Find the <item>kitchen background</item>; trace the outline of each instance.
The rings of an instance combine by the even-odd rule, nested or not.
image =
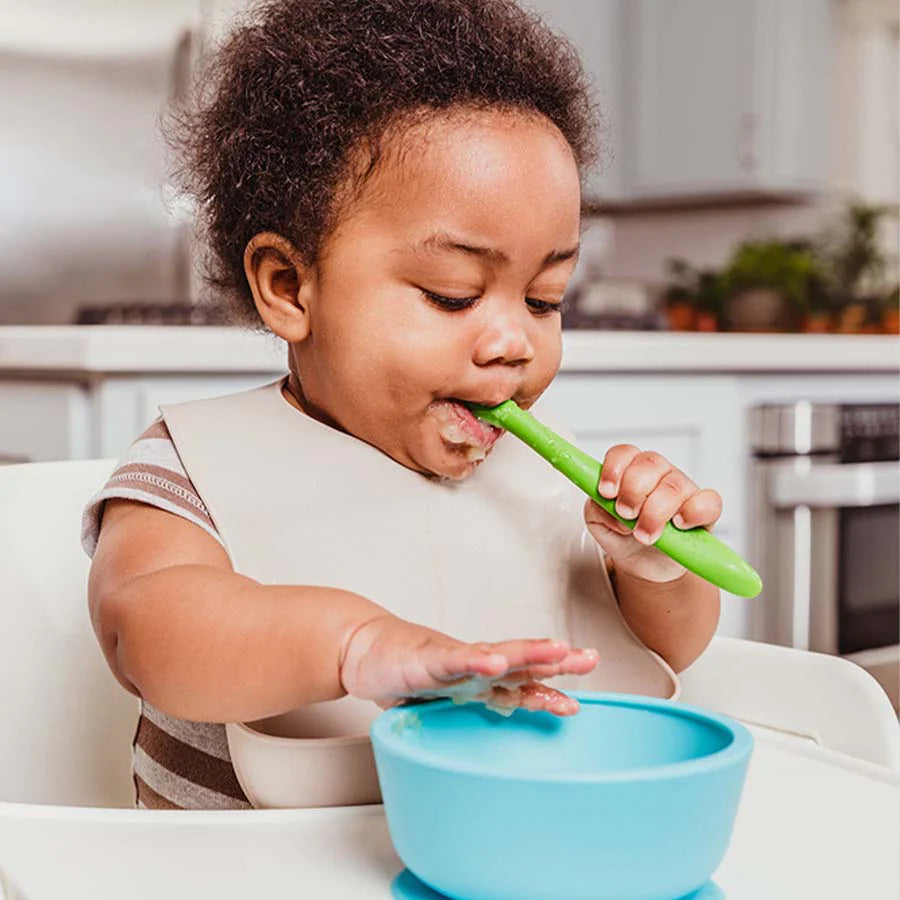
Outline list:
[[[533,0],[530,5],[574,39],[592,75],[605,119],[604,164],[588,184],[586,248],[573,287],[567,326],[675,328],[896,330],[898,252],[898,10],[893,0]],[[166,158],[157,123],[164,102],[188,94],[191,65],[222,36],[244,0],[87,0],[76,5],[62,0],[13,0],[0,6],[0,87],[4,108],[0,147],[0,274],[0,323],[64,323],[123,317],[122,304],[155,306],[196,301],[199,284],[191,278],[190,210],[165,188]],[[153,321],[186,313],[152,308],[142,314]]]
[[[618,440],[652,446],[726,498],[719,534],[760,568],[768,586],[758,602],[725,597],[721,631],[850,655],[879,677],[897,704],[900,676],[898,641],[898,300],[900,173],[900,14],[896,0],[531,0],[530,5],[575,41],[594,80],[604,121],[604,164],[586,185],[584,249],[567,300],[564,364],[552,391],[582,444],[598,456]],[[268,381],[284,369],[284,350],[274,338],[224,328],[217,305],[202,289],[189,205],[170,188],[159,122],[164,106],[190,100],[191,73],[245,4],[239,0],[5,0],[0,12],[0,462],[118,456],[155,415],[158,404],[234,390]]]

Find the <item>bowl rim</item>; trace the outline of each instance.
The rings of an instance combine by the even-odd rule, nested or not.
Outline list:
[[[364,733],[313,738],[306,738],[268,734],[253,727],[250,723],[242,722],[232,722],[226,723],[226,739],[231,730],[256,743],[265,744],[275,747],[289,748],[303,745],[304,749],[347,747],[370,744],[371,740],[369,734]]]
[[[730,717],[678,701],[636,695],[605,692],[572,691],[567,693],[583,704],[622,706],[647,709],[716,726],[729,734],[731,738],[724,747],[704,756],[605,773],[587,774],[542,773],[536,774],[497,772],[424,752],[405,743],[393,727],[399,716],[411,714],[424,705],[431,709],[440,709],[459,705],[444,699],[422,704],[393,707],[380,714],[372,724],[370,731],[376,756],[382,750],[421,767],[484,778],[533,783],[613,783],[681,778],[720,770],[748,760],[754,743],[751,732],[743,725]]]

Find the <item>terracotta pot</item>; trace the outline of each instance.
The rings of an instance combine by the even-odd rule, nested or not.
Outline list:
[[[718,316],[714,313],[701,311],[697,313],[696,322],[696,330],[700,332],[715,332],[719,330]]]
[[[900,310],[896,309],[890,309],[883,312],[881,323],[881,329],[883,333],[894,334],[900,334]]]
[[[795,325],[787,302],[778,291],[766,288],[754,288],[741,291],[732,295],[727,302],[727,322],[730,330],[746,332],[778,332],[794,330]]]
[[[866,307],[861,303],[851,303],[843,308],[840,312],[837,323],[837,332],[851,334],[863,332],[866,318]]]
[[[805,333],[827,333],[831,331],[831,316],[826,313],[810,313],[804,317],[802,324],[802,331]]]
[[[671,303],[666,308],[666,316],[668,324],[670,330],[681,331],[690,331],[695,329],[696,325],[696,311],[691,305],[684,303]]]

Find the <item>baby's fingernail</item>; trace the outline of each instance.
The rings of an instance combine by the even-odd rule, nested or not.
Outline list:
[[[614,482],[607,480],[601,480],[598,487],[598,491],[603,497],[611,498],[616,495],[616,491]]]
[[[676,514],[672,521],[675,526],[680,529],[685,529],[686,525],[684,518],[680,514]]]
[[[624,518],[629,519],[635,518],[636,514],[636,511],[630,507],[626,505],[621,504],[617,504],[616,509],[617,513]]]

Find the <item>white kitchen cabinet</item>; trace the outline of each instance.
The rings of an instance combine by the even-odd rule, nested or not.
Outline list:
[[[587,200],[618,204],[796,194],[825,189],[829,176],[829,108],[834,0],[630,0],[524,0],[552,24],[564,32],[578,48],[595,85],[604,123],[602,136],[607,166],[587,182]]]
[[[580,446],[601,460],[610,446],[624,442],[661,453],[700,484],[714,486],[725,496],[737,491],[740,472],[734,471],[733,461],[744,453],[740,423],[741,411],[734,402],[735,380],[728,376],[694,376],[677,391],[672,391],[672,378],[661,375],[570,374],[561,373],[547,397],[576,436]],[[720,527],[733,524],[731,510],[725,509]]]
[[[89,394],[83,385],[37,380],[8,381],[0,381],[0,464],[7,464],[53,460],[89,458],[92,454]]]
[[[835,65],[835,121],[832,137],[836,166],[836,186],[870,204],[897,207],[900,202],[900,81],[900,6],[891,0],[846,0],[839,4]],[[893,242],[886,242],[894,248],[898,245],[896,217],[893,217]]]
[[[628,111],[622,141],[627,150],[624,176],[631,198],[662,198],[694,195],[799,192],[824,188],[828,178],[828,110],[832,9],[832,0],[683,0],[629,0],[625,5],[625,52],[623,107]]]
[[[258,374],[197,374],[189,375],[179,374],[109,378],[98,385],[92,397],[96,426],[94,455],[100,457],[119,457],[136,437],[159,415],[159,405],[203,399],[249,389],[274,381],[279,372]]]
[[[252,388],[273,381],[280,373],[274,371],[269,373],[231,375],[201,374],[113,376],[94,380],[50,381],[15,379],[0,382],[0,464],[88,458],[119,458],[130,444],[158,415],[158,405],[206,398]]]

